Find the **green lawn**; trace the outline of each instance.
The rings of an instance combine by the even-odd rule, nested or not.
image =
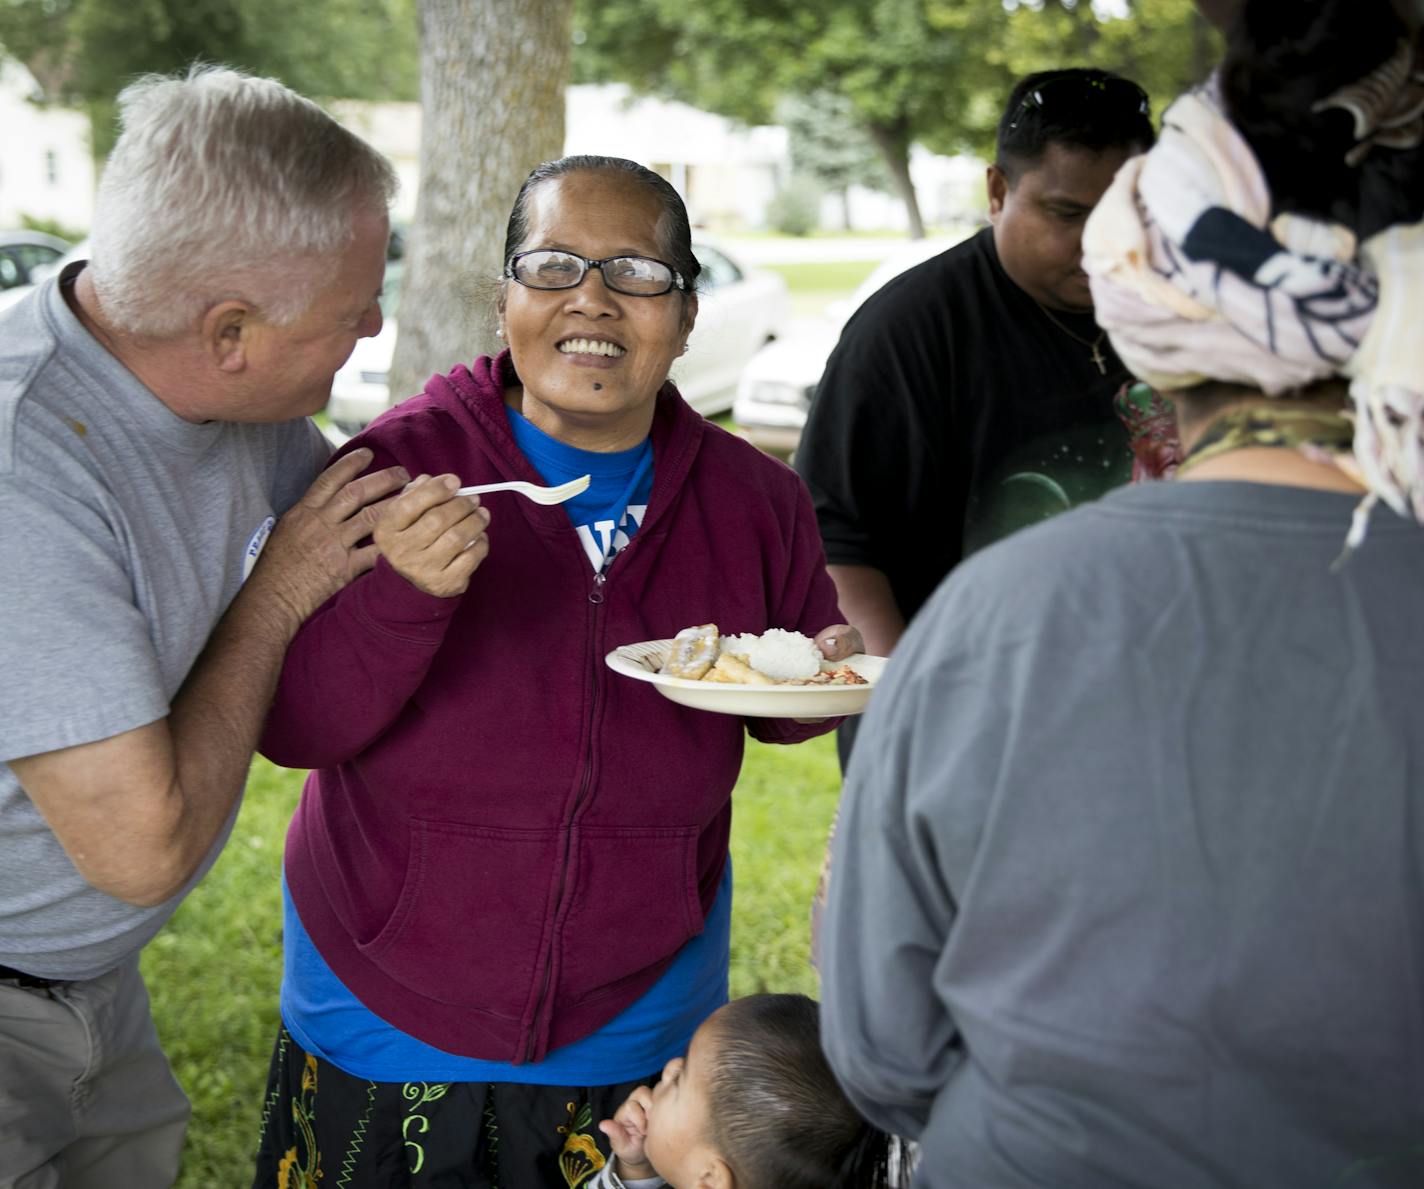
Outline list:
[[[822,313],[826,305],[835,300],[848,296],[878,264],[879,260],[848,260],[769,264],[763,266],[766,270],[781,275],[787,283],[791,298],[793,314],[797,316],[812,316]]]
[[[249,1184],[262,1090],[276,1027],[281,965],[279,873],[284,832],[300,791],[301,775],[258,760],[254,765],[245,803],[227,848],[213,871],[146,951],[143,964],[162,1041],[194,1106],[180,1189],[210,1189]],[[736,870],[731,983],[734,997],[763,989],[815,991],[815,977],[808,965],[808,909],[840,784],[833,742],[828,736],[793,748],[750,744],[735,800],[733,851]]]

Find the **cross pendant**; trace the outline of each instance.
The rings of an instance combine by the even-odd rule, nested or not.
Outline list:
[[[1099,371],[1100,375],[1106,375],[1106,361],[1101,353],[1098,343],[1091,344],[1092,359]]]

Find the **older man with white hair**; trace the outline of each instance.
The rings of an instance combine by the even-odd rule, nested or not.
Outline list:
[[[333,375],[359,338],[378,332],[393,171],[381,156],[311,103],[277,83],[218,68],[196,68],[185,78],[145,77],[119,96],[124,129],[99,186],[91,262],[65,269],[0,319],[0,698],[0,1186],[157,1187],[175,1179],[189,1107],[158,1044],[138,966],[139,952],[214,861],[229,831],[285,648],[303,619],[376,559],[368,540],[378,502],[409,479],[397,468],[362,477],[370,452],[357,452],[315,480],[329,452],[308,416],[325,405]]]

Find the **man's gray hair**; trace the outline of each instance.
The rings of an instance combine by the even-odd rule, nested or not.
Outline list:
[[[119,95],[121,134],[100,181],[91,240],[91,275],[103,310],[116,328],[139,336],[165,338],[192,328],[211,305],[236,297],[252,303],[266,319],[281,325],[294,322],[335,274],[342,250],[352,241],[354,218],[368,211],[384,213],[397,187],[395,173],[385,158],[316,105],[274,80],[252,77],[224,67],[194,65],[184,77],[144,75]]]

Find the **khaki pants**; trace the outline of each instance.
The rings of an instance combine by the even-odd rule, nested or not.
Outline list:
[[[190,1107],[160,1048],[136,956],[101,978],[42,989],[21,988],[12,981],[0,980],[0,1189],[165,1189],[176,1180]]]

